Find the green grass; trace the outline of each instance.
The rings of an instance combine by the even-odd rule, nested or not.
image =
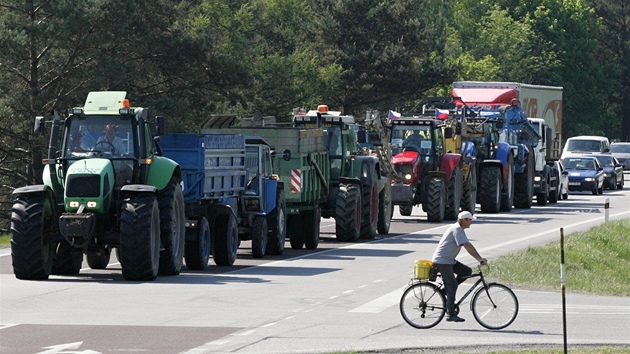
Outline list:
[[[3,247],[9,247],[10,245],[10,235],[8,234],[4,234],[0,235],[0,248]]]
[[[583,232],[565,235],[564,250],[565,288],[567,292],[579,292],[603,295],[626,296],[630,295],[630,259],[630,219],[610,222]],[[491,262],[488,277],[497,278],[506,283],[546,290],[561,290],[560,272],[561,266],[560,240],[540,247],[531,247],[513,254],[501,257]]]

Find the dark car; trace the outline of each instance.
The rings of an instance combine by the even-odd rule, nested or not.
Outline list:
[[[624,170],[630,170],[630,142],[613,142],[610,146],[610,153],[617,158],[617,159],[622,165]]]
[[[591,191],[593,195],[602,194],[604,187],[604,172],[602,167],[596,158],[591,155],[571,156],[567,157],[562,161],[568,173],[569,181],[569,191]]]
[[[613,155],[607,154],[593,154],[592,156],[596,157],[601,165],[604,171],[604,186],[611,190],[618,189],[622,189],[624,185],[624,178],[622,165],[619,162]]]
[[[568,172],[561,161],[558,160],[554,162],[556,166],[556,167],[560,172],[560,179],[558,189],[559,187],[559,197],[560,197],[565,200],[568,199],[568,187],[569,183]]]

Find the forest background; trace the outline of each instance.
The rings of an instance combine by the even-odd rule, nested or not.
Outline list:
[[[32,135],[34,117],[82,105],[89,91],[106,90],[127,91],[133,106],[151,107],[153,115],[167,116],[169,132],[196,132],[202,120],[212,114],[230,113],[249,118],[256,112],[288,121],[294,107],[313,108],[325,102],[332,109],[362,118],[366,109],[399,110],[412,106],[424,96],[449,95],[451,82],[463,80],[517,82],[564,87],[564,138],[580,134],[603,135],[622,141],[630,141],[630,0],[372,0],[0,0],[0,232],[8,229],[13,189],[41,181],[41,159],[46,155],[47,137]]]

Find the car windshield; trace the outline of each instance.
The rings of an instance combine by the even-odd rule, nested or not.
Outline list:
[[[630,144],[612,144],[610,147],[610,152],[613,153],[630,153]]]
[[[594,159],[590,158],[568,158],[563,161],[563,163],[567,169],[582,170],[596,170],[596,165]]]
[[[596,152],[600,151],[601,145],[599,141],[595,140],[588,140],[574,139],[568,141],[567,151],[575,151],[592,152]]]
[[[614,161],[612,156],[599,156],[595,157],[597,158],[600,164],[604,167],[613,167],[614,165]]]
[[[98,152],[114,156],[124,156],[133,151],[132,144],[131,123],[130,118],[126,117],[112,116],[84,116],[80,117],[72,117],[68,123],[69,125],[64,146],[64,156],[68,158],[84,158],[90,156],[97,156],[92,153]]]

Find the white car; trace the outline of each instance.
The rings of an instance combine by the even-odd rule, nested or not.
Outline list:
[[[560,171],[560,179],[559,183],[560,197],[565,200],[568,199],[568,187],[569,183],[568,172],[566,171],[564,166],[561,161],[555,161],[556,168]]]

